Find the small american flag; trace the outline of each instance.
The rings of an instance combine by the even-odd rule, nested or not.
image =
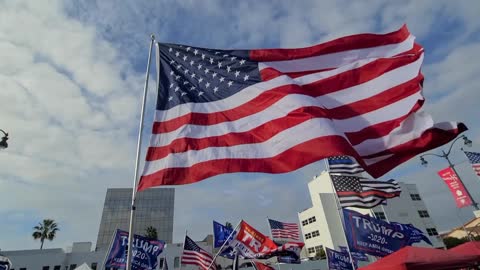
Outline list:
[[[358,174],[364,172],[364,169],[352,158],[348,156],[337,156],[333,157],[329,157],[328,160],[329,168],[328,168],[330,173],[347,174]]]
[[[478,176],[480,176],[480,153],[464,151],[470,162],[473,168],[473,169]]]
[[[272,238],[277,239],[288,239],[296,241],[300,240],[299,239],[299,226],[295,223],[287,223],[274,220],[270,219],[268,219],[270,226],[272,237]]]
[[[435,123],[429,115],[420,111],[424,102],[422,91],[423,76],[421,72],[424,51],[405,26],[398,30],[385,34],[361,34],[348,36],[306,48],[276,49],[229,50],[196,47],[177,44],[157,43],[157,72],[158,92],[151,137],[144,168],[138,187],[140,191],[153,186],[191,184],[219,174],[242,172],[287,173],[328,157],[342,155],[352,156],[371,176],[378,177],[418,154],[446,143],[466,129],[464,125],[453,122]]]
[[[332,181],[336,190],[341,207],[372,208],[380,204],[387,199],[399,196],[401,192],[401,188],[397,182],[393,179],[386,181],[371,180],[354,176],[332,175],[331,176]]]
[[[215,263],[212,264],[213,259],[212,255],[201,248],[191,239],[186,235],[184,244],[184,248],[181,261],[182,264],[197,265],[201,269],[208,270],[211,263],[212,265],[209,269],[216,269]]]

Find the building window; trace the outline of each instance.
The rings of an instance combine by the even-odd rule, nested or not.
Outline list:
[[[174,260],[174,268],[179,268],[180,266],[180,258],[179,257],[175,257]]]
[[[59,265],[55,265],[54,268],[54,270],[60,270],[61,268],[61,266]],[[95,269],[94,268],[94,270],[95,270]]]
[[[313,217],[311,217],[307,219],[302,221],[302,225],[305,226],[311,223],[316,222],[316,219],[314,215]]]
[[[425,210],[419,210],[418,212],[420,217],[423,218],[428,218],[429,216],[428,212]]]
[[[91,269],[94,270],[98,269],[97,268],[97,263],[92,263],[91,265]]]
[[[310,234],[312,234],[312,237],[316,237],[320,235],[318,230],[316,231],[314,231]]]
[[[317,252],[317,253],[321,251],[322,249],[323,251],[323,246],[321,245],[315,247],[315,252]]]
[[[438,236],[438,232],[437,232],[436,228],[428,228],[426,229],[429,236]]]
[[[70,266],[70,270],[74,270],[77,266],[76,264],[71,264]]]
[[[310,247],[309,249],[308,247],[308,252],[309,254],[314,253],[315,253],[315,248],[314,247]]]
[[[384,212],[374,212],[375,217],[382,220],[386,220],[386,217]]]
[[[306,235],[305,233],[305,239],[309,239],[312,238],[312,234],[311,233],[307,233]]]
[[[43,265],[42,270],[49,270],[49,266],[44,266]]]
[[[421,198],[419,194],[410,194],[412,200],[415,201],[420,201],[421,199]]]

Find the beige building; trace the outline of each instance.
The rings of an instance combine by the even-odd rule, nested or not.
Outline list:
[[[442,238],[450,237],[459,238],[459,239],[470,236],[471,237],[479,236],[480,234],[480,211],[475,211],[474,213],[476,217],[461,226],[457,227],[453,229],[449,232],[441,234]]]

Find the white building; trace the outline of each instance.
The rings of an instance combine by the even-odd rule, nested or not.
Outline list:
[[[313,257],[322,247],[326,247],[338,250],[340,246],[346,246],[346,239],[342,228],[343,228],[330,176],[327,172],[323,172],[320,176],[315,177],[308,185],[310,195],[313,206],[299,213],[299,219],[305,242],[305,246],[309,257]],[[444,246],[442,241],[438,237],[438,232],[418,191],[415,184],[410,184],[400,183],[402,189],[401,196],[393,199],[388,200],[387,205],[382,207],[378,206],[372,209],[378,218],[387,219],[393,221],[413,224],[414,226],[428,234],[435,248],[441,248]],[[371,214],[371,210],[365,209],[351,208],[351,209],[364,214]],[[422,241],[421,243],[414,244],[418,246],[429,246]]]

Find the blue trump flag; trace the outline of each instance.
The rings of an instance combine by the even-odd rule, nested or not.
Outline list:
[[[351,252],[351,255],[354,261],[369,261],[367,255],[361,252]],[[339,246],[341,252],[348,253],[348,251],[347,247],[343,246]]]
[[[233,229],[227,227],[213,220],[214,243],[214,248],[218,248],[222,246],[227,240],[228,243],[227,239],[233,231]]]
[[[227,241],[226,245],[220,254],[219,253],[220,256],[232,259],[234,258],[234,254],[233,249],[232,247],[228,246],[228,242],[235,236],[235,232],[229,240],[228,238],[233,231],[233,229],[227,227],[215,221],[213,221],[214,243],[214,248],[218,248],[222,246]]]
[[[367,215],[363,215],[357,212],[351,210],[343,209],[345,224],[345,231],[349,246],[351,251],[363,253],[382,257],[390,254],[408,245],[409,241],[410,241],[407,234],[396,226],[379,219],[371,217]]]
[[[327,256],[329,269],[334,270],[353,270],[351,261],[348,253],[343,252],[339,252],[328,248],[326,248],[326,254]]]
[[[389,222],[398,228],[402,231],[408,236],[409,240],[408,245],[412,245],[413,243],[417,243],[423,241],[424,241],[430,245],[433,246],[432,242],[430,240],[424,233],[424,232],[410,224],[406,224],[395,222]]]
[[[165,244],[163,241],[151,239],[134,234],[132,246],[133,251],[132,254],[132,270],[151,270],[156,269],[158,262],[158,257],[164,249]],[[128,242],[128,232],[117,229],[110,249],[105,262],[105,268],[126,269],[127,252],[128,248],[127,244]]]

